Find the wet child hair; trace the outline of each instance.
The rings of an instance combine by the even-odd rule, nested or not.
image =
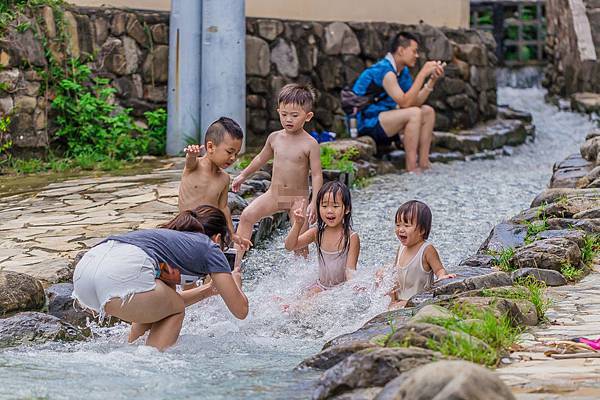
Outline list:
[[[342,221],[343,231],[343,235],[340,239],[340,243],[343,244],[340,256],[349,248],[350,240],[350,232],[352,228],[352,210],[351,195],[350,191],[346,185],[338,181],[331,181],[324,184],[319,191],[316,198],[317,216],[317,233],[316,238],[317,250],[320,258],[323,259],[323,255],[321,249],[322,238],[325,230],[326,225],[320,213],[320,206],[325,196],[330,192],[334,200],[340,193],[342,203],[344,207],[344,213]]]
[[[205,146],[210,140],[214,145],[218,145],[223,142],[226,134],[234,139],[243,140],[243,133],[242,129],[238,123],[234,120],[230,118],[226,117],[221,117],[212,123],[208,128],[205,135]]]
[[[312,111],[315,98],[315,94],[312,86],[293,83],[284,86],[281,90],[278,96],[278,105],[284,104],[282,105],[290,104],[299,106],[307,112]]]
[[[398,222],[414,223],[417,229],[421,231],[424,239],[428,239],[430,233],[432,221],[432,214],[430,208],[423,202],[415,200],[404,202],[397,210],[395,217],[395,221]]]
[[[171,220],[165,224],[159,225],[159,228],[169,229],[187,232],[199,232],[211,237],[217,234],[221,234],[222,243],[229,243],[229,233],[226,218],[224,214],[219,208],[209,205],[202,205],[192,210],[186,210],[181,212]]]

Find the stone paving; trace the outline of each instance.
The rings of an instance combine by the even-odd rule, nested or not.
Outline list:
[[[108,235],[141,228],[151,228],[171,218],[177,211],[177,199],[182,159],[175,166],[170,162],[147,174],[128,176],[111,176],[70,180],[50,184],[37,193],[16,195],[0,199],[0,269],[25,273],[33,276],[48,284],[70,279],[72,272],[72,261],[78,253],[92,246]]]
[[[545,351],[555,349],[552,342],[580,337],[596,338],[600,336],[600,259],[596,259],[594,271],[577,284],[547,289],[547,295],[554,301],[546,315],[551,322],[532,329],[522,336],[522,350],[510,355],[513,363],[498,369],[497,373],[511,388],[516,397],[521,400],[578,399],[600,399],[600,358],[554,359],[545,355]]]

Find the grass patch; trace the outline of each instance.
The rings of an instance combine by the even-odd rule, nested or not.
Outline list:
[[[561,267],[560,272],[568,281],[572,282],[576,281],[582,276],[583,272],[579,269],[573,266],[568,262],[564,262]]]
[[[510,263],[510,259],[511,260],[515,253],[515,249],[511,247],[508,247],[499,252],[498,251],[490,250],[486,253],[493,257],[493,264],[503,271],[507,272],[511,272],[517,269],[515,266]]]
[[[593,259],[597,256],[600,251],[600,235],[596,234],[592,234],[586,236],[584,240],[584,244],[581,249],[581,256],[582,260],[586,265],[590,266]]]
[[[241,157],[237,160],[235,165],[235,169],[240,170],[242,170],[246,168],[251,162],[254,157],[254,156],[246,154]]]
[[[323,170],[338,170],[342,172],[350,173],[355,172],[355,167],[352,159],[359,155],[359,150],[354,147],[350,147],[342,154],[337,150],[329,146],[321,146],[320,155],[321,165]]]
[[[361,177],[355,179],[352,185],[353,188],[360,189],[364,188],[370,185],[372,180],[372,178],[368,177]]]
[[[545,212],[547,205],[548,204],[544,203],[539,206],[537,213],[536,220],[530,221],[525,221],[524,223],[527,228],[527,232],[524,241],[527,245],[532,243],[537,235],[542,232],[548,230],[548,219]]]
[[[527,277],[519,279],[515,282],[516,286],[526,289],[528,293],[528,297],[526,299],[530,301],[535,307],[539,319],[544,321],[546,312],[551,305],[551,301],[545,296],[546,284],[538,280],[532,276],[527,276]]]
[[[0,171],[4,174],[24,175],[51,172],[59,173],[83,171],[115,171],[140,164],[140,162],[134,161],[125,162],[121,160],[96,154],[82,153],[72,158],[59,157],[55,155],[51,154],[44,159],[40,158],[21,159],[9,157],[0,164]]]
[[[507,315],[497,316],[491,308],[480,309],[470,305],[455,305],[452,310],[457,317],[451,318],[431,318],[426,321],[452,331],[457,331],[465,333],[486,343],[490,348],[485,348],[467,337],[449,335],[439,342],[432,340],[428,342],[428,347],[432,350],[438,351],[447,356],[458,357],[470,361],[490,366],[496,365],[500,358],[517,340],[522,328],[513,326],[510,319]]]

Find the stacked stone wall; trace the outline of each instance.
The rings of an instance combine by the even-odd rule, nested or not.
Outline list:
[[[437,110],[436,129],[447,130],[473,127],[477,122],[496,117],[495,43],[490,34],[469,30],[438,29],[427,25],[409,26],[387,23],[326,23],[247,18],[246,22],[247,128],[249,139],[259,141],[270,131],[280,128],[276,111],[276,96],[281,87],[289,82],[312,83],[318,94],[313,128],[338,131],[342,129],[339,90],[346,85],[351,85],[363,69],[385,55],[387,41],[399,30],[413,31],[421,39],[420,63],[431,59],[447,62],[446,74],[430,97],[429,102]],[[52,142],[52,114],[49,104],[53,94],[41,89],[45,88],[41,72],[49,67],[44,51],[49,50],[58,61],[69,57],[55,44],[59,23],[65,22],[67,55],[75,57],[93,56],[90,66],[95,74],[110,79],[116,90],[115,100],[124,107],[132,108],[132,114],[139,118],[146,111],[166,106],[168,70],[168,13],[124,10],[105,8],[68,8],[62,17],[55,14],[49,6],[25,17],[32,27],[22,32],[17,29],[9,29],[0,41],[0,114],[12,116],[11,133],[15,147],[27,148],[46,147]],[[46,45],[42,37],[50,39]]]
[[[571,8],[572,3],[567,0],[547,0],[547,15],[548,27],[545,50],[548,58],[548,62],[543,83],[551,96],[568,97],[579,92],[587,92],[600,93],[600,0],[582,0],[585,7],[585,14],[579,14]],[[586,37],[578,38],[575,27],[576,23],[587,28],[588,23],[591,36],[591,43],[581,43]],[[586,47],[593,47],[596,55],[595,59],[582,55],[580,50]],[[587,19],[587,23],[581,19]]]

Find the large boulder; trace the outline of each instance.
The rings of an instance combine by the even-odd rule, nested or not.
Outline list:
[[[584,159],[579,154],[575,154],[568,157],[563,161],[555,163],[553,170],[553,174],[550,183],[550,188],[571,188],[580,187],[577,183],[589,173],[593,166],[591,163]]]
[[[515,398],[509,389],[495,373],[476,364],[465,361],[456,360],[442,360],[422,366],[391,381],[383,388],[375,398],[377,400],[497,400],[514,400]]]
[[[560,272],[554,270],[534,268],[523,268],[515,271],[510,275],[514,282],[521,280],[531,276],[538,281],[543,282],[548,286],[560,286],[568,284],[565,278]]]
[[[545,204],[558,203],[567,206],[575,213],[600,206],[600,188],[573,189],[571,188],[554,188],[552,189],[548,189],[542,192],[532,201],[531,206],[532,208],[541,206]]]
[[[555,230],[574,229],[583,231],[587,233],[600,233],[600,218],[581,218],[577,219],[573,218],[552,218],[547,220],[548,229]]]
[[[318,382],[317,387],[313,395],[313,399],[324,399],[358,388],[365,388],[384,385],[401,374],[413,368],[429,363],[437,357],[437,353],[428,350],[417,348],[377,348],[363,350],[350,356],[322,374]]]
[[[241,214],[244,209],[248,206],[248,202],[243,198],[237,194],[229,191],[228,196],[228,206],[232,215],[237,215]]]
[[[516,250],[514,255],[509,262],[518,268],[533,268],[548,269],[560,271],[563,266],[567,264],[574,266],[578,266],[581,260],[581,252],[576,243],[564,238],[550,238],[536,241],[526,246],[520,248]]]
[[[74,307],[74,302],[71,296],[73,291],[73,283],[60,283],[51,286],[47,289],[48,305],[48,314],[52,315],[77,327],[84,328],[87,326],[87,321],[91,316],[85,312]]]
[[[495,226],[485,241],[481,246],[478,252],[480,253],[495,252],[501,252],[505,249],[510,248],[515,248],[523,245],[527,234],[527,226],[503,222]]]
[[[353,159],[361,159],[365,160],[374,157],[377,150],[375,144],[367,142],[363,140],[347,139],[335,140],[337,141],[327,142],[323,143],[322,146],[330,147],[338,151],[342,155],[352,148],[356,149],[359,153]]]
[[[304,360],[297,368],[299,369],[310,368],[326,370],[332,367],[351,355],[362,350],[370,348],[377,347],[377,345],[368,341],[354,341],[329,347],[319,353]]]
[[[381,392],[382,388],[380,387],[372,387],[368,388],[362,388],[353,390],[349,392],[346,392],[336,396],[332,397],[331,400],[372,400]]]
[[[539,317],[535,307],[532,303],[527,300],[521,299],[512,299],[495,296],[485,297],[471,296],[473,297],[461,297],[455,300],[456,304],[463,305],[469,305],[477,309],[491,308],[498,315],[507,315],[511,320],[515,326],[521,325],[532,326],[537,325]]]
[[[0,316],[15,312],[24,311],[39,310],[44,307],[46,298],[42,284],[36,279],[28,275],[16,272],[0,271]]]
[[[534,238],[534,240],[548,239],[553,238],[564,238],[569,240],[577,244],[580,248],[584,245],[586,234],[582,230],[564,229],[550,229],[538,233]]]
[[[434,289],[434,296],[454,294],[467,291],[479,289],[503,286],[508,286],[512,284],[512,279],[506,272],[494,272],[493,273],[467,278],[461,281],[453,282],[447,284]]]
[[[342,22],[334,22],[326,26],[325,31],[325,39],[324,52],[328,55],[349,54],[356,55],[360,54],[361,49],[360,44],[356,36],[350,27],[346,24]]]
[[[36,312],[23,312],[8,318],[0,319],[0,347],[18,346],[23,344],[42,343],[49,341],[65,341],[82,340],[85,338],[83,334],[80,330],[56,317],[47,314]]]

